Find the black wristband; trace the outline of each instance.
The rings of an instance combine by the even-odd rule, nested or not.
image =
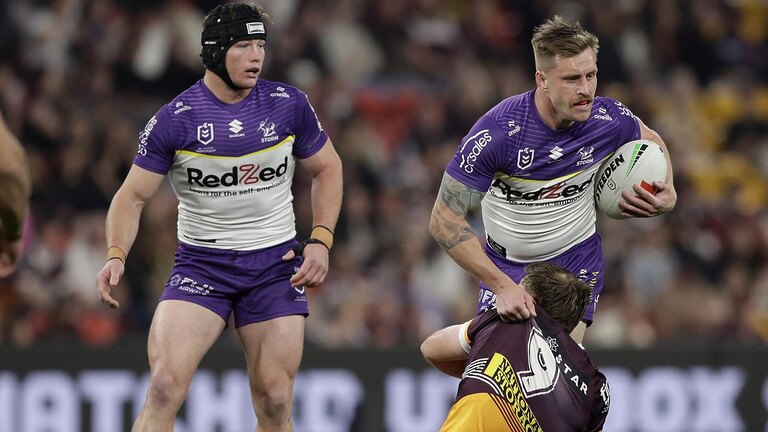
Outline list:
[[[313,238],[309,238],[304,240],[292,248],[292,250],[296,256],[304,255],[303,254],[306,245],[311,244],[320,244],[328,248],[328,246],[322,241],[318,239]]]

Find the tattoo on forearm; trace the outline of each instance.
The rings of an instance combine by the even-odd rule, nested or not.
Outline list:
[[[449,250],[458,245],[466,241],[476,237],[470,226],[464,221],[461,223],[457,223],[446,218],[442,215],[438,214],[433,217],[434,222],[433,231],[433,236],[437,243],[444,249]]]
[[[465,185],[445,174],[440,189],[440,200],[443,205],[438,204],[438,210],[433,213],[431,230],[434,238],[441,247],[448,250],[466,241],[477,237],[466,220],[467,213],[480,202],[484,194]]]

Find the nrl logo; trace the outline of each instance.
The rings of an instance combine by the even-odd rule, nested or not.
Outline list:
[[[518,151],[517,160],[517,167],[522,170],[526,169],[532,165],[534,157],[535,150],[529,148],[525,148]]]
[[[197,127],[197,139],[201,144],[206,145],[212,141],[214,137],[214,132],[213,123],[204,123]]]

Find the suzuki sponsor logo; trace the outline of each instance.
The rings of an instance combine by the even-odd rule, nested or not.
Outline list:
[[[288,166],[288,157],[286,156],[281,164],[279,164],[276,168],[267,166],[262,168],[260,165],[251,163],[233,166],[227,172],[220,174],[207,173],[200,169],[191,167],[187,168],[187,183],[193,186],[210,188],[229,187],[240,185],[245,185],[254,184],[260,181],[270,181],[281,177],[287,172]]]
[[[535,190],[529,191],[521,191],[513,189],[510,185],[498,178],[493,182],[492,186],[498,189],[503,197],[509,202],[521,200],[530,202],[548,199],[552,200],[564,198],[569,198],[583,193],[589,186],[592,183],[594,175],[581,184],[570,184],[566,181],[561,182]],[[491,190],[492,195],[496,196],[500,195],[495,190]]]
[[[463,168],[466,172],[470,174],[474,172],[474,165],[478,157],[486,146],[492,141],[492,137],[490,134],[488,129],[484,129],[467,139],[459,151],[462,159],[460,164],[460,168]],[[465,149],[471,144],[469,151],[465,155]]]
[[[563,156],[563,149],[558,146],[555,146],[554,148],[550,150],[549,154],[549,158],[553,160],[551,161],[555,161],[557,160]]]
[[[243,123],[237,119],[233,119],[228,125],[230,125],[229,130],[235,134],[237,134],[244,129],[242,128]]]
[[[210,143],[214,138],[214,128],[213,123],[207,122],[201,125],[197,126],[197,139],[201,144],[206,145]]]
[[[517,167],[522,170],[529,168],[532,164],[534,159],[535,150],[529,148],[525,148],[518,151],[517,160]]]

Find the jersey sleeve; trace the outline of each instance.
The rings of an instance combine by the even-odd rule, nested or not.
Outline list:
[[[499,171],[505,159],[506,152],[504,142],[505,134],[497,122],[485,115],[477,121],[463,141],[446,168],[446,173],[467,186],[483,192],[487,191],[493,180],[495,173]]]
[[[631,110],[624,105],[619,101],[611,98],[607,98],[607,105],[610,112],[610,115],[617,119],[619,123],[620,140],[617,144],[617,148],[623,144],[630,141],[640,139],[640,128],[638,120]]]
[[[305,159],[317,153],[324,145],[329,138],[323,129],[314,109],[310,103],[306,94],[296,89],[297,97],[296,127],[295,131],[296,139],[293,152],[294,156],[300,159]]]
[[[595,377],[595,382],[592,387],[595,393],[592,396],[593,406],[592,404],[590,425],[586,430],[589,432],[597,432],[602,430],[610,407],[610,389],[606,377],[601,372],[597,371]]]
[[[137,155],[134,159],[134,164],[140,167],[156,173],[164,175],[168,173],[173,163],[176,149],[172,124],[168,113],[164,106],[150,119],[143,130],[139,135],[139,139]]]
[[[499,319],[498,314],[496,309],[491,309],[477,316],[462,326],[459,338],[465,338],[467,345],[470,348],[474,344],[477,334],[490,323]]]
[[[461,325],[459,330],[458,339],[459,343],[464,351],[467,353],[469,353],[471,349],[471,341],[468,332],[469,326],[472,320],[470,320]]]

